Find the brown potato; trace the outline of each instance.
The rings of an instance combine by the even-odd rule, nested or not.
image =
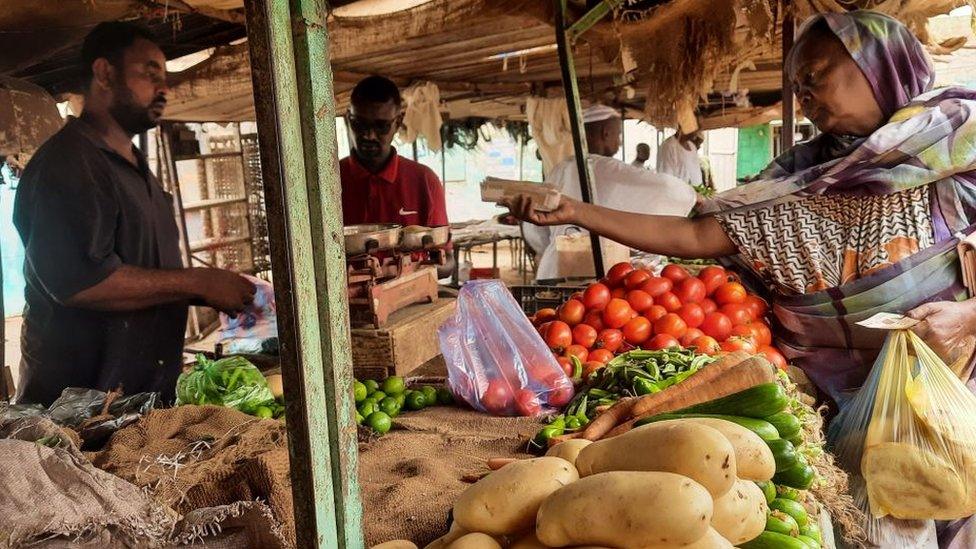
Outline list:
[[[775,473],[775,461],[773,455],[768,446],[757,434],[742,426],[732,422],[715,418],[687,418],[686,420],[713,428],[721,432],[732,445],[735,451],[737,475],[739,479],[755,481],[766,481],[771,480]]]
[[[502,546],[493,537],[483,533],[470,533],[459,538],[448,546],[447,549],[502,549]]]
[[[967,497],[964,480],[949,463],[933,453],[909,444],[889,442],[867,448],[864,452],[861,464],[862,473],[865,479],[872,513],[877,517],[888,515],[901,519],[921,519],[952,520],[968,516],[973,513]]]
[[[593,442],[585,439],[572,439],[560,443],[550,448],[545,455],[553,457],[558,457],[566,460],[570,463],[575,465],[576,460],[581,450]]]
[[[738,480],[730,491],[720,498],[714,500],[711,526],[719,535],[733,544],[743,543],[752,539],[762,533],[765,527],[768,508],[763,491],[753,481],[745,480]]]

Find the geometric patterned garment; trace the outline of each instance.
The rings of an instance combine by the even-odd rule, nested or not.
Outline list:
[[[885,195],[820,195],[745,211],[718,213],[716,217],[739,250],[741,257],[773,290],[782,295],[808,294],[843,285],[888,267],[934,244],[928,185]]]

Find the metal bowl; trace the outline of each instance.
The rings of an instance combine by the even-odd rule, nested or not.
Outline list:
[[[442,247],[449,241],[450,235],[450,226],[430,227],[409,226],[403,229],[401,247],[407,250],[416,250],[430,248]]]
[[[373,252],[379,250],[389,250],[399,246],[402,233],[402,226],[395,224],[366,224],[362,225],[344,226],[344,239],[346,255],[350,256]]]

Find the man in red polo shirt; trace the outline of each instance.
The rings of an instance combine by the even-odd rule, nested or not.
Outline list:
[[[340,161],[343,215],[344,225],[379,223],[395,223],[404,226],[417,225],[431,227],[448,225],[444,189],[438,177],[430,168],[399,155],[392,146],[393,139],[402,122],[403,114],[400,91],[394,82],[381,76],[371,76],[360,81],[352,91],[350,112],[348,118],[353,140],[353,148],[350,155]],[[454,264],[453,254],[448,249],[446,264],[438,267],[438,277],[443,278],[452,274]]]

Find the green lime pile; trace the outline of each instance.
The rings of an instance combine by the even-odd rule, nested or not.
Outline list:
[[[387,433],[392,428],[392,418],[396,417],[403,411],[418,411],[430,406],[454,404],[453,394],[446,388],[437,389],[431,386],[423,386],[416,389],[408,389],[402,376],[391,376],[379,382],[375,380],[353,381],[353,392],[357,410],[356,418],[357,424],[367,426],[379,435]]]

